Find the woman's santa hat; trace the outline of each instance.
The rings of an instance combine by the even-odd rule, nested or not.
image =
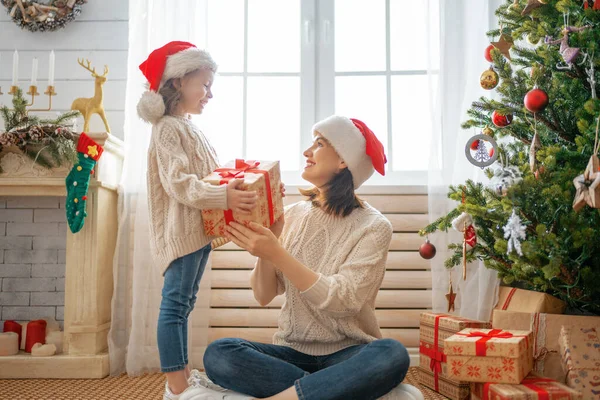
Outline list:
[[[216,73],[217,68],[216,64],[208,52],[197,48],[191,43],[179,41],[173,41],[160,48],[153,51],[148,57],[139,67],[149,84],[149,90],[145,91],[137,106],[138,115],[144,120],[153,124],[157,122],[165,113],[165,105],[162,96],[157,92],[169,79],[180,78],[191,72],[202,69],[209,69]]]
[[[387,161],[383,145],[365,123],[359,120],[334,115],[327,118],[314,125],[313,131],[320,133],[335,149],[338,154],[343,160],[347,166],[353,177],[354,189],[358,189],[361,185],[371,177],[375,170],[382,175],[385,175],[385,164]]]

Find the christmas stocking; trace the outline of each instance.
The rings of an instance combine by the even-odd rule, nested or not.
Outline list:
[[[473,225],[473,221],[471,216],[468,213],[464,212],[452,221],[452,225],[454,229],[464,234],[464,239],[466,243],[469,250],[475,246],[477,242],[477,238],[475,229]]]
[[[66,179],[66,189],[67,193],[66,208],[66,215],[70,230],[74,233],[79,232],[82,228],[84,223],[84,219],[87,214],[85,210],[89,182],[95,166],[103,151],[103,148],[85,134],[81,133],[78,141],[77,148],[79,162],[75,164]]]

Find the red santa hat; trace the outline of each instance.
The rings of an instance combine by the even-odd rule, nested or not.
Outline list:
[[[197,48],[192,43],[180,41],[173,41],[153,51],[148,57],[139,67],[141,71],[148,81],[149,89],[142,96],[137,106],[138,115],[144,120],[150,123],[156,123],[165,113],[165,105],[162,96],[156,92],[170,79],[183,77],[187,74],[196,70],[205,69],[209,69],[216,73],[217,68],[216,64],[208,52]]]
[[[355,189],[357,189],[372,176],[373,172],[376,171],[382,175],[385,175],[385,164],[387,161],[383,145],[365,123],[359,120],[335,115],[327,118],[315,124],[312,131],[318,132],[334,147],[339,156],[343,159],[352,175]]]

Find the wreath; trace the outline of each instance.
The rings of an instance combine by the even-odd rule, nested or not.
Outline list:
[[[7,9],[8,14],[17,25],[32,32],[36,32],[53,31],[64,28],[67,23],[73,21],[81,12],[81,8],[88,0],[49,0],[45,1],[41,0],[1,0],[1,2]]]

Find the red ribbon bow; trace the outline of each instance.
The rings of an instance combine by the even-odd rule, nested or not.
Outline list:
[[[503,331],[500,329],[493,329],[488,332],[473,331],[468,334],[457,334],[469,337],[482,337],[475,342],[476,346],[476,356],[486,356],[487,350],[486,346],[486,342],[494,338],[500,338],[504,339],[506,338],[510,338],[514,336],[512,333]]]
[[[270,179],[268,171],[257,169],[261,162],[254,160],[248,160],[236,159],[234,168],[220,168],[215,170],[222,178],[220,181],[220,185],[228,183],[231,179],[243,179],[246,173],[262,174],[265,178],[265,182],[268,205],[269,216],[271,225],[275,222],[274,219],[273,200],[272,195]],[[227,225],[234,221],[233,211],[230,209],[224,211],[224,216],[226,224]]]

